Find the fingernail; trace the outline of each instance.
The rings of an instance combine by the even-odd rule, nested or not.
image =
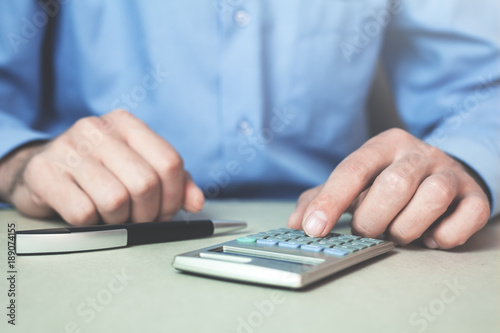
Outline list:
[[[320,236],[322,232],[323,232],[327,225],[326,216],[322,211],[314,211],[309,215],[304,223],[303,228],[306,233],[310,236]]]
[[[436,243],[432,237],[424,237],[424,242],[427,247],[431,249],[437,249],[439,247],[437,243]]]

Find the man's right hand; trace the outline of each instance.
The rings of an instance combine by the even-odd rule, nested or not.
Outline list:
[[[202,191],[194,184],[188,172],[184,170],[182,159],[173,147],[150,129],[147,125],[124,110],[116,110],[101,117],[90,117],[81,119],[63,134],[51,141],[22,148],[0,161],[0,174],[4,180],[0,186],[0,198],[13,204],[20,212],[30,216],[43,218],[52,216],[56,213],[72,225],[87,225],[94,224],[101,220],[110,225],[129,221],[136,222],[145,222],[159,220],[168,220],[181,208],[191,212],[197,212],[203,207],[204,199]]]

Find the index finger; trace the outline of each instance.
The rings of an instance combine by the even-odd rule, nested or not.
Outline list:
[[[393,162],[395,153],[395,146],[377,142],[377,141],[370,140],[343,160],[330,175],[328,179],[321,190],[311,202],[305,211],[302,223],[302,227],[307,234],[314,237],[323,237],[331,230],[341,215],[358,196],[361,193],[371,184],[376,176],[383,170]]]

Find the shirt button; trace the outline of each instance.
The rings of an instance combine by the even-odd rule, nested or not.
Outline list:
[[[246,27],[250,22],[250,16],[246,11],[240,10],[236,12],[234,18],[237,24],[241,27]]]
[[[238,128],[239,132],[243,135],[247,136],[251,136],[253,133],[253,129],[251,125],[248,121],[244,120],[239,123]]]

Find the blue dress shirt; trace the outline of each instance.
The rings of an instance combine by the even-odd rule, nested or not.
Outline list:
[[[500,77],[498,1],[418,0],[181,0],[114,1],[90,0],[18,0],[0,2],[0,157],[29,141],[54,138],[81,117],[104,114],[116,108],[124,108],[143,120],[176,148],[184,159],[186,168],[208,197],[295,197],[303,190],[324,182],[338,163],[368,138],[365,106],[378,59],[385,64],[400,114],[409,132],[467,163],[484,179],[492,194],[494,212],[498,212],[500,149],[499,83]]]

